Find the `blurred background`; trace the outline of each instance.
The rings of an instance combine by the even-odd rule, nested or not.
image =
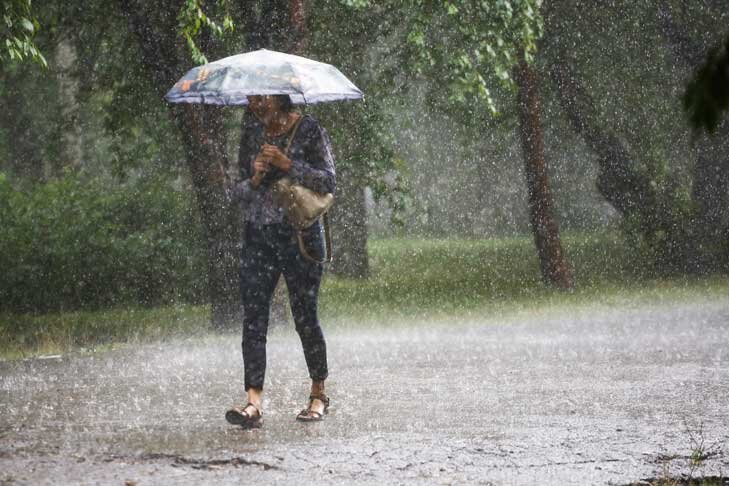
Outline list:
[[[698,285],[696,292],[723,293],[729,285],[729,124],[721,110],[726,104],[729,9],[723,1],[614,1],[600,2],[519,0],[438,2],[343,0],[195,0],[76,2],[11,0],[5,3],[0,37],[0,321],[8,352],[31,352],[203,328],[238,329],[240,303],[237,290],[237,217],[225,202],[222,188],[208,181],[220,163],[234,175],[244,107],[170,106],[161,97],[190,67],[229,55],[261,48],[292,52],[335,65],[365,92],[365,102],[303,107],[329,130],[337,156],[338,192],[333,216],[335,260],[328,268],[322,300],[323,313],[329,317],[441,311],[477,313],[496,302],[599,296],[616,292]]]

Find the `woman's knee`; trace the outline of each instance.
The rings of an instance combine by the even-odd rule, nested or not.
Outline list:
[[[265,340],[267,334],[268,322],[267,316],[259,316],[256,318],[244,318],[243,325],[243,336],[244,340]]]
[[[321,327],[317,319],[315,318],[308,318],[300,320],[295,320],[295,324],[296,330],[302,339],[320,338],[323,334]]]

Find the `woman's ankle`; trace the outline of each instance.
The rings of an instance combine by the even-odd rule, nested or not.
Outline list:
[[[252,404],[260,411],[262,406],[262,398],[263,390],[255,388],[249,388],[247,391],[247,398],[248,402]]]
[[[325,387],[323,379],[322,381],[312,381],[311,390],[311,396],[325,396]]]

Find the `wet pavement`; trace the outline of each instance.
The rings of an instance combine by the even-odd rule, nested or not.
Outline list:
[[[331,412],[322,423],[302,424],[293,421],[308,396],[304,360],[293,329],[276,329],[269,338],[268,370],[263,430],[247,431],[228,425],[223,418],[227,406],[242,402],[242,369],[238,336],[198,338],[107,352],[0,363],[0,483],[43,484],[240,484],[243,480],[265,484],[625,484],[642,478],[671,476],[691,472],[696,476],[729,475],[729,300],[553,310],[467,320],[394,322],[360,328],[350,323],[324,323],[329,345]],[[700,445],[705,459],[692,469],[689,457]]]

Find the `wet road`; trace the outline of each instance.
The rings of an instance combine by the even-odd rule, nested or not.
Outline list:
[[[102,353],[0,363],[0,482],[64,484],[240,484],[243,480],[271,484],[623,484],[643,478],[689,472],[688,457],[701,441],[708,457],[694,475],[729,475],[729,301],[710,301],[615,308],[556,310],[469,321],[390,323],[364,329],[335,323],[327,331],[330,354],[332,412],[322,424],[298,424],[293,418],[306,402],[307,382],[299,342],[292,329],[278,329],[270,335],[264,429],[248,432],[228,425],[223,418],[226,407],[242,401],[242,367],[237,336],[186,340]]]

